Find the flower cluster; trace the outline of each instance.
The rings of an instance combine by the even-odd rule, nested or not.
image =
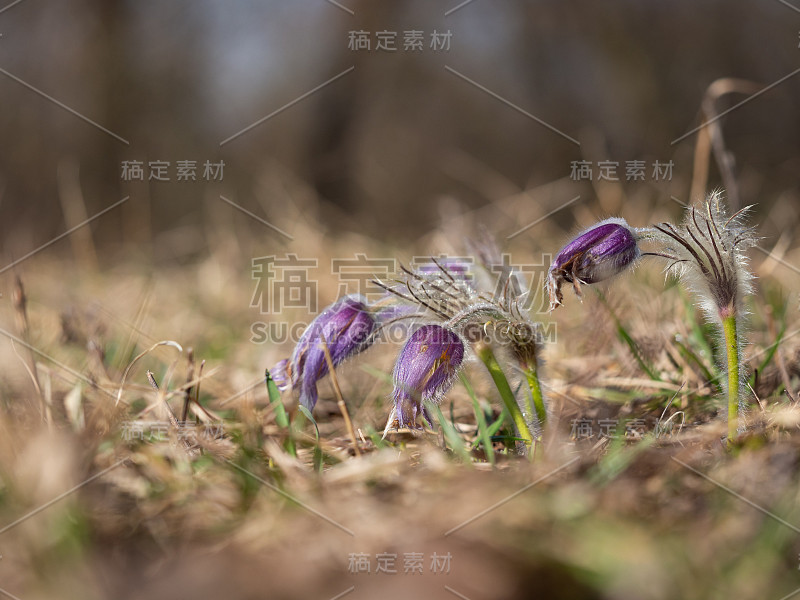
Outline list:
[[[409,335],[397,358],[393,372],[392,410],[387,427],[417,429],[421,423],[433,425],[426,403],[439,403],[452,386],[467,357],[478,346],[478,358],[483,358],[487,345],[484,332],[489,328],[505,333],[504,340],[511,350],[510,354],[535,377],[537,348],[536,325],[525,316],[519,305],[521,285],[517,273],[510,271],[501,274],[504,282],[500,295],[480,290],[473,273],[462,264],[441,263],[434,260],[435,269],[414,271],[404,268],[391,282],[375,281],[386,293],[381,299],[370,305],[361,297],[348,296],[331,305],[315,318],[303,334],[291,357],[278,363],[270,374],[281,389],[299,389],[299,401],[312,410],[318,398],[317,383],[327,375],[326,345],[334,368],[372,345],[380,329],[402,320],[407,322]],[[514,422],[524,435],[530,430],[538,430],[546,415],[537,380],[534,399],[539,399],[536,412],[524,401],[522,411],[515,403],[512,409],[522,416]],[[499,251],[489,242],[480,248],[483,259],[499,259]]]
[[[418,429],[422,424],[433,425],[428,405],[441,403],[468,357],[475,356],[485,365],[524,445],[532,444],[543,432],[548,413],[539,380],[540,352],[539,324],[531,320],[522,306],[524,285],[520,273],[506,264],[493,240],[484,233],[470,249],[483,273],[483,280],[462,264],[433,262],[435,269],[415,270],[404,269],[391,281],[374,281],[386,294],[372,305],[360,296],[345,296],[325,309],[306,329],[289,359],[278,362],[271,374],[279,389],[297,389],[300,403],[311,411],[318,399],[317,383],[334,368],[373,345],[380,330],[400,321],[408,323],[406,340],[392,370],[393,391],[390,396],[393,405],[387,427]],[[670,260],[667,270],[680,276],[699,298],[705,313],[723,329],[727,354],[729,440],[736,434],[741,387],[741,330],[739,322],[744,313],[743,298],[752,290],[745,250],[756,242],[751,229],[740,223],[747,208],[728,218],[719,193],[712,194],[702,208],[690,207],[681,226],[665,223],[635,229],[620,218],[608,218],[580,233],[557,253],[548,271],[546,287],[551,311],[563,303],[562,285],[569,283],[580,298],[582,286],[604,281],[632,267],[644,256],[655,256]],[[520,385],[513,391],[495,349],[527,386]],[[490,339],[488,331],[501,334]],[[643,252],[642,244],[654,246]]]
[[[311,411],[318,398],[317,383],[329,373],[325,353],[326,345],[334,368],[367,348],[374,342],[378,329],[402,320],[428,320],[419,308],[428,309],[438,316],[443,316],[444,305],[418,302],[402,303],[394,300],[407,298],[399,289],[399,285],[391,286],[381,283],[388,291],[382,300],[370,305],[363,298],[352,296],[344,297],[322,311],[307,328],[295,348],[291,358],[280,361],[270,372],[281,391],[291,387],[299,390],[299,401]],[[398,427],[417,428],[417,418],[421,416],[428,425],[433,425],[424,402],[439,402],[452,385],[465,356],[465,343],[453,329],[432,323],[423,323],[415,327],[412,322],[413,332],[407,340],[398,357],[393,373],[394,389],[392,396],[394,406],[391,419],[396,419]],[[438,275],[426,275],[404,271],[417,283],[424,281],[438,288],[445,283],[439,279],[445,276],[452,286],[461,285],[466,279],[466,272],[442,267]],[[405,289],[414,296],[416,286],[409,286]]]

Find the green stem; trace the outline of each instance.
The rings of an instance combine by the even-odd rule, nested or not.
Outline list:
[[[533,437],[516,401],[515,397],[506,377],[491,348],[487,343],[478,343],[475,349],[478,356],[487,368],[495,384],[507,410],[511,416],[519,435],[525,442],[526,446],[530,446],[533,441]]]
[[[736,316],[735,314],[723,318],[722,322],[726,346],[728,379],[728,441],[729,445],[736,436],[738,432],[738,416],[740,389],[739,360],[739,351]]]
[[[524,370],[533,401],[533,407],[540,426],[543,430],[546,423],[547,415],[542,391],[538,375],[538,369],[534,358],[533,364],[529,364],[525,365]],[[526,396],[526,408],[531,415],[533,412]]]

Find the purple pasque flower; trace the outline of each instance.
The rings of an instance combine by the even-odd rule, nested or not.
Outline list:
[[[419,327],[406,342],[398,357],[393,372],[394,388],[392,395],[394,402],[394,412],[399,428],[416,428],[416,418],[420,413],[430,426],[431,419],[423,402],[439,402],[452,385],[459,368],[463,361],[465,349],[463,341],[455,332],[436,324],[427,324]]]
[[[297,344],[288,364],[277,363],[289,374],[293,387],[299,387],[299,402],[311,411],[318,399],[317,382],[329,373],[322,340],[327,344],[334,367],[370,346],[374,339],[373,334],[377,326],[377,321],[363,298],[356,296],[346,296],[324,309],[306,329]]]
[[[638,244],[638,233],[621,218],[611,218],[602,221],[581,233],[560,250],[553,260],[548,273],[547,289],[549,294],[551,311],[562,304],[563,297],[560,287],[565,282],[572,282],[577,297],[581,298],[580,283],[592,284],[609,278],[619,273],[631,265],[641,254]]]

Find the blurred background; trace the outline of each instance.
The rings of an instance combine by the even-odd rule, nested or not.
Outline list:
[[[577,195],[599,215],[624,214],[626,200],[649,206],[667,202],[670,194],[688,202],[692,191],[697,133],[676,141],[705,120],[701,105],[708,86],[722,77],[753,82],[716,99],[716,112],[725,112],[763,86],[788,78],[718,121],[739,187],[740,205],[757,203],[767,218],[761,235],[772,236],[795,226],[800,164],[800,126],[796,109],[800,77],[789,76],[800,63],[800,13],[780,1],[724,0],[649,2],[532,1],[400,2],[301,0],[135,2],[116,0],[68,0],[56,3],[23,0],[0,12],[0,140],[0,232],[6,264],[128,195],[131,199],[91,224],[93,240],[105,258],[183,262],[205,254],[209,228],[231,227],[261,236],[263,253],[286,252],[288,240],[220,201],[220,194],[290,234],[296,221],[311,219],[324,232],[355,232],[383,240],[406,241],[426,234],[457,212],[495,210],[505,198],[516,197],[528,213],[507,215],[498,228],[508,234]],[[197,161],[196,181],[177,181],[177,161]],[[145,181],[124,180],[124,161],[142,161]],[[600,160],[616,162],[618,182],[598,181]],[[590,161],[594,181],[571,178],[573,161]],[[167,162],[170,181],[149,180],[149,162]],[[710,159],[707,190],[725,183],[716,160]],[[628,161],[645,161],[644,179],[625,180]],[[396,32],[395,52],[378,49],[380,31]],[[366,32],[371,49],[350,49],[351,32]],[[203,177],[205,161],[225,164],[219,179]],[[406,31],[421,31],[422,47],[404,49]],[[655,161],[673,164],[669,178],[652,176]],[[430,46],[433,33],[449,33],[447,48]],[[553,218],[567,228],[575,224],[569,210]],[[235,138],[236,134],[270,115],[274,115]]]
[[[356,597],[446,597],[501,598],[529,597],[610,599],[788,598],[798,593],[796,523],[800,523],[800,409],[793,393],[800,370],[797,312],[800,252],[795,241],[800,213],[800,0],[406,0],[59,0],[0,0],[0,378],[0,595],[24,598],[264,598],[340,598],[357,585]],[[332,268],[335,260],[461,256],[481,226],[490,231],[533,279],[535,319],[559,328],[543,357],[557,443],[532,464],[498,452],[498,466],[459,464],[433,443],[405,442],[353,459],[338,403],[326,381],[315,409],[319,435],[306,423],[299,454],[288,455],[264,382],[264,370],[292,353],[291,336],[264,335],[267,325],[302,326],[344,291]],[[752,203],[761,246],[749,252],[757,283],[750,308],[749,370],[754,373],[753,436],[739,455],[726,452],[716,431],[715,338],[680,285],[664,281],[661,263],[650,261],[579,303],[568,290],[564,309],[547,316],[542,284],[552,255],[575,230],[614,214],[637,226],[681,218],[682,206],[724,186],[733,210]],[[169,441],[124,439],[129,419],[162,420],[167,411],[145,375],[149,369],[176,408],[205,360],[194,409],[226,426],[226,436],[196,456]],[[370,437],[386,423],[396,344],[372,348],[368,360],[337,369],[355,426]],[[452,578],[350,576],[348,552],[454,553]],[[266,257],[310,259],[318,303],[264,307]],[[573,439],[574,418],[639,417],[675,426],[653,443]],[[579,455],[583,462],[446,541],[443,532]],[[260,484],[281,486],[358,531],[354,542]],[[477,430],[478,401],[457,385],[447,411],[464,436]],[[707,472],[786,519],[778,523],[698,477]],[[483,369],[464,369],[492,419],[500,404]],[[316,471],[318,447],[325,449],[325,473]]]

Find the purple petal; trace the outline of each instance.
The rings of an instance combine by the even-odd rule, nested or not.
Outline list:
[[[427,401],[437,402],[451,386],[464,357],[464,344],[456,333],[438,325],[423,325],[414,332],[402,349],[395,365],[393,377],[394,381],[393,397],[395,404],[399,426],[404,427],[416,427],[416,418],[422,410],[421,403]]]
[[[289,363],[288,359],[283,359],[277,363],[269,372],[271,377],[280,391],[285,391],[289,386],[291,382],[291,378],[287,370]]]
[[[621,229],[626,229],[619,224],[615,223],[602,223],[584,232],[571,241],[557,254],[550,268],[563,269],[578,255],[582,255],[591,250],[596,246],[617,232]]]
[[[372,335],[377,325],[374,317],[364,301],[355,296],[347,296],[323,310],[306,329],[295,348],[291,361],[292,382],[300,389],[300,402],[311,411],[317,400],[317,382],[329,373],[323,345],[323,339],[327,344],[333,366],[336,367],[348,358],[366,349],[372,343]]]

